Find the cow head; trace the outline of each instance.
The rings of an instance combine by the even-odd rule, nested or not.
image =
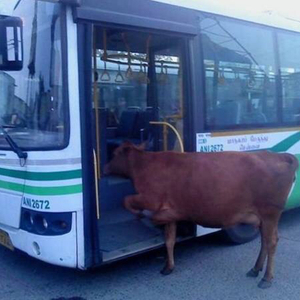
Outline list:
[[[136,146],[129,142],[125,142],[114,151],[112,160],[104,167],[104,174],[107,175],[113,175],[111,174],[118,175],[128,177],[129,177],[130,173],[129,155],[134,151],[141,151],[143,150],[143,146]]]

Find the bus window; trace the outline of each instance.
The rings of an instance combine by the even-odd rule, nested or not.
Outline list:
[[[19,1],[14,12],[22,16],[24,37],[24,67],[19,71],[0,71],[0,124],[8,128],[13,139],[20,147],[27,150],[54,149],[62,148],[66,146],[68,141],[68,129],[69,125],[67,121],[68,105],[65,95],[65,86],[63,83],[63,70],[62,39],[60,11],[60,5],[56,4],[50,4],[40,1]],[[0,149],[8,149],[9,147],[4,138],[0,138]],[[12,1],[5,1],[4,6],[11,5]]]
[[[276,91],[275,82],[276,71],[275,64],[275,56],[273,52],[273,46],[272,31],[262,27],[237,21],[207,15],[203,14],[200,21],[201,31],[201,41],[204,58],[206,90],[206,116],[205,125],[207,129],[235,128],[251,126],[258,127],[277,122],[278,118],[278,111],[275,92]]]
[[[300,118],[300,93],[299,89],[300,81],[300,54],[297,50],[300,46],[300,39],[299,35],[293,33],[287,32],[279,32],[278,35],[279,60],[280,62],[280,73],[282,82],[282,86],[283,110],[282,109],[283,117],[283,122],[291,124],[299,124]]]
[[[183,137],[183,100],[181,62],[181,52],[179,46],[174,46],[163,50],[160,54],[155,54],[156,85],[158,105],[159,108],[158,112],[159,116],[159,120],[169,123],[176,128],[181,137]],[[163,144],[160,150],[173,150],[180,151],[179,142],[174,132],[168,132],[168,137],[162,137]],[[167,135],[166,128],[164,128],[163,134]],[[174,55],[168,55],[167,51],[173,54]]]
[[[101,116],[97,118],[103,122],[98,126],[102,127],[100,136],[102,148],[102,165],[112,157],[113,150],[125,140],[131,141],[135,144],[140,144],[148,140],[148,149],[156,151],[161,150],[181,150],[175,133],[163,124],[150,124],[151,121],[166,122],[173,126],[181,137],[183,136],[183,105],[181,67],[181,47],[179,39],[171,37],[165,38],[157,35],[123,30],[96,28],[95,48],[96,58],[94,65],[97,77],[93,88],[97,87],[97,98],[94,107],[99,107]]]

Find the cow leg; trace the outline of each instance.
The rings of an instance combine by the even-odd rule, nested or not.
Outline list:
[[[179,220],[181,219],[179,214],[177,214],[174,210],[168,209],[163,209],[154,213],[152,217],[152,221],[157,225],[163,225],[174,222],[174,221]]]
[[[260,229],[261,239],[261,247],[259,255],[255,264],[254,268],[251,269],[247,274],[248,277],[256,277],[260,274],[258,273],[263,270],[263,266],[267,255],[267,245],[266,241],[265,236],[263,233],[263,228],[261,225]]]
[[[168,209],[164,209],[157,212],[153,215],[152,220],[155,224],[161,225],[165,224],[165,240],[167,251],[167,262],[165,266],[161,271],[161,274],[165,275],[169,275],[173,270],[175,265],[174,262],[174,248],[176,240],[176,215],[172,210]]]
[[[142,210],[144,209],[143,206],[143,198],[139,195],[130,195],[132,196],[127,196],[124,201],[124,205],[126,209],[135,215],[139,217],[143,217]]]
[[[176,222],[172,222],[165,225],[165,240],[167,251],[167,261],[165,267],[161,270],[161,274],[165,275],[169,275],[173,270],[175,266],[174,259],[174,248],[176,240]]]
[[[271,286],[274,273],[274,260],[276,248],[278,241],[278,221],[274,222],[269,221],[262,225],[266,227],[264,228],[263,233],[265,236],[267,251],[267,266],[265,274],[263,278],[260,282],[258,286],[263,289],[267,288]]]

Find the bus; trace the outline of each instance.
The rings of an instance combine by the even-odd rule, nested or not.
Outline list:
[[[218,1],[140,0],[1,0],[0,8],[0,244],[12,250],[20,250],[35,258],[52,264],[84,270],[164,246],[163,228],[156,226],[147,218],[138,219],[123,208],[123,198],[136,192],[130,179],[104,175],[103,169],[117,147],[126,140],[138,145],[145,143],[147,151],[197,151],[201,152],[266,150],[278,152],[288,152],[300,157],[300,52],[300,30],[297,21],[270,13],[254,13],[223,6]],[[257,234],[257,229],[242,224],[224,231],[233,242],[242,243],[253,239]],[[177,240],[181,241],[206,234],[214,230],[183,221],[178,227]],[[285,208],[290,209],[300,205],[300,176],[298,176]]]

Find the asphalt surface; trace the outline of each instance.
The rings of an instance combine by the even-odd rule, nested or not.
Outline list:
[[[277,251],[275,265],[275,277],[272,288],[265,290],[260,289],[256,286],[261,278],[246,278],[246,272],[253,266],[258,254],[260,243],[260,238],[243,245],[233,246],[224,242],[219,233],[178,244],[175,249],[175,261],[177,266],[174,272],[168,276],[162,276],[159,272],[164,263],[165,250],[158,250],[95,270],[86,272],[52,266],[18,253],[14,253],[0,246],[0,300],[39,300],[66,299],[79,300],[141,299],[170,300],[179,299],[204,300],[249,299],[300,300],[300,208],[286,213],[281,218],[279,232],[280,238]]]

